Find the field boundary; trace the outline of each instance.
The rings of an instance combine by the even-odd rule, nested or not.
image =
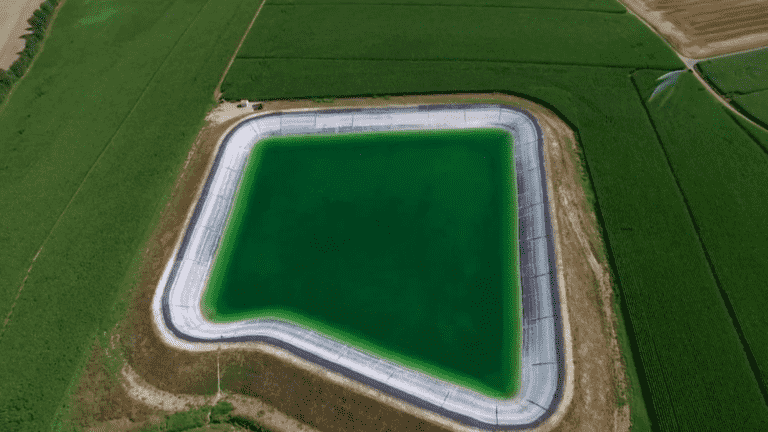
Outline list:
[[[227,75],[229,70],[237,57],[237,55],[246,39],[258,16],[261,10],[266,2],[266,0],[262,0],[262,2],[255,14],[249,25],[243,35],[240,41],[228,63],[224,70],[220,79],[215,89],[214,94],[214,100],[219,100],[222,94],[221,91],[221,87]]]
[[[466,106],[421,106],[406,108],[374,109],[369,124],[357,128],[369,131],[372,124],[381,127],[387,117],[398,110],[419,114],[424,118],[441,117],[422,126],[432,129],[458,126],[457,116],[475,116],[474,122],[464,121],[464,127],[481,127],[482,122],[498,127],[508,124],[516,138],[518,177],[521,232],[531,232],[530,238],[521,242],[529,254],[521,254],[521,272],[524,302],[528,299],[528,326],[524,315],[523,358],[524,372],[532,384],[523,383],[520,394],[509,401],[502,402],[478,395],[454,385],[448,390],[440,390],[440,382],[405,371],[396,371],[397,367],[361,353],[353,353],[330,340],[301,328],[272,320],[252,320],[241,324],[212,326],[199,316],[200,293],[185,292],[169,293],[178,276],[192,276],[199,287],[204,288],[203,266],[198,265],[190,274],[188,262],[179,263],[189,246],[193,251],[195,263],[205,262],[204,254],[211,259],[219,242],[206,235],[203,243],[189,238],[200,214],[210,216],[215,212],[215,226],[222,226],[228,212],[205,207],[202,198],[189,219],[190,228],[177,248],[177,255],[171,258],[155,294],[153,313],[155,325],[168,344],[180,349],[200,351],[216,350],[219,342],[266,341],[312,361],[421,407],[474,426],[497,429],[516,429],[534,426],[549,418],[559,407],[566,381],[572,382],[570,360],[566,362],[563,346],[563,328],[560,298],[554,262],[554,239],[547,209],[546,177],[543,168],[543,155],[541,131],[533,117],[526,112],[505,107],[473,104],[473,109]],[[248,152],[259,136],[273,135],[286,128],[282,133],[301,133],[305,124],[292,124],[310,121],[317,131],[320,114],[306,112],[251,116],[231,129],[221,146],[233,139],[240,150]],[[328,116],[325,131],[351,131],[352,125],[340,127],[340,115],[369,110],[333,110],[321,112]],[[203,190],[204,194],[217,181],[216,168],[225,151],[219,150]],[[231,180],[222,187],[234,194],[234,184],[238,181],[229,168],[222,174]],[[246,158],[230,156],[229,163],[244,164]],[[533,225],[531,231],[523,231],[522,225],[526,219]],[[360,360],[356,363],[345,359],[339,360],[342,355]],[[396,130],[418,128],[411,123]],[[542,165],[533,165],[532,171],[522,169],[536,163],[537,158]],[[258,126],[251,119],[270,123]],[[535,375],[541,382],[531,381],[530,373]],[[187,312],[170,307],[171,302]],[[526,341],[544,346],[525,345]],[[532,291],[526,297],[526,286]],[[180,332],[176,325],[187,328]],[[440,116],[440,108],[446,111]]]

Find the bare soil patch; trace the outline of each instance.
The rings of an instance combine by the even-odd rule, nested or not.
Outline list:
[[[163,344],[151,317],[152,298],[166,263],[171,256],[213,160],[214,152],[224,132],[254,111],[250,108],[237,108],[233,103],[223,103],[207,117],[208,124],[201,130],[146,248],[138,277],[129,294],[130,304],[127,316],[107,337],[117,342],[106,350],[95,347],[75,393],[71,421],[85,427],[109,421],[114,430],[130,430],[140,423],[181,408],[183,403],[195,405],[223,395],[237,407],[235,413],[245,415],[276,431],[302,430],[335,431],[357,430],[374,431],[466,431],[472,429],[413,406],[266,344],[226,346],[212,352],[187,352]],[[569,322],[571,347],[565,346],[575,368],[560,410],[536,431],[627,431],[629,427],[629,406],[620,406],[619,395],[626,390],[626,375],[617,343],[612,288],[607,264],[601,257],[602,243],[596,221],[581,184],[576,139],[569,127],[552,112],[529,101],[502,94],[466,94],[373,98],[338,99],[326,104],[307,100],[263,102],[263,112],[302,108],[379,106],[436,103],[497,102],[526,109],[536,116],[543,131],[545,155],[561,292]],[[108,372],[109,358],[125,358],[128,365],[119,372]],[[122,420],[129,419],[130,429],[119,426]]]
[[[619,0],[627,7],[654,27],[657,32],[662,35],[683,55],[690,58],[699,59],[747,50],[768,45],[768,2],[757,0]]]
[[[44,0],[3,0],[0,4],[0,69],[8,69],[18,57],[18,53],[24,49],[26,41],[20,37],[29,32],[26,30],[29,26],[27,21]]]

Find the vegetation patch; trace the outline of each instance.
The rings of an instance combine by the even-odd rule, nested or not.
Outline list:
[[[164,421],[143,426],[143,427],[136,432],[198,432],[220,430],[252,431],[261,432],[271,432],[255,421],[246,417],[231,414],[234,408],[230,402],[222,400],[213,406],[208,405],[172,414],[166,417]],[[214,425],[230,425],[234,428],[219,429]]]
[[[767,90],[757,91],[749,94],[733,96],[733,100],[740,111],[744,112],[756,122],[764,127],[768,128],[768,88]],[[768,78],[765,83],[768,85]]]
[[[105,21],[119,11],[115,2],[111,0],[99,0],[95,2],[91,1],[85,3],[92,4],[92,8],[89,14],[77,23],[87,25]]]
[[[742,94],[768,89],[768,47],[754,51],[732,55],[699,62],[697,66],[705,78],[716,87],[721,94],[729,94],[733,93]]]

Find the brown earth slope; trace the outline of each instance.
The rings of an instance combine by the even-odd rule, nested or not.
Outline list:
[[[110,332],[97,338],[88,365],[75,385],[66,421],[91,429],[134,430],[146,421],[159,420],[163,414],[225,398],[235,404],[237,414],[247,415],[274,431],[304,430],[331,431],[361,430],[370,431],[466,431],[466,427],[409,405],[273,347],[262,344],[227,346],[208,352],[187,352],[163,344],[151,317],[151,303],[158,282],[180,236],[186,218],[204,180],[223,132],[254,111],[224,103],[208,116],[207,126],[201,131],[146,248],[134,286],[127,295],[127,316]],[[629,431],[629,406],[620,402],[626,391],[626,375],[616,336],[616,318],[613,313],[612,285],[595,218],[582,187],[577,142],[570,128],[549,110],[522,99],[500,94],[393,97],[388,99],[341,99],[321,104],[310,101],[277,101],[264,103],[264,112],[297,108],[401,105],[456,102],[496,102],[527,109],[537,117],[543,132],[548,183],[558,259],[559,281],[569,323],[573,369],[562,408],[537,431]]]

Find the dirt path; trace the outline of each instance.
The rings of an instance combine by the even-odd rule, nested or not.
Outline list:
[[[219,100],[222,95],[221,90],[221,86],[227,74],[237,55],[253,26],[263,7],[267,0],[263,0],[256,12],[252,20],[243,35],[240,41],[228,63],[218,83],[214,92],[214,100]]]
[[[29,32],[25,29],[30,25],[26,22],[32,15],[35,10],[39,7],[43,0],[3,0],[0,3],[0,69],[7,70],[18,57],[17,53],[23,50],[25,46],[25,40],[20,37]]]
[[[467,427],[408,404],[266,344],[240,345],[216,352],[190,353],[164,345],[158,336],[151,315],[151,303],[157,283],[181,233],[181,226],[193,204],[222,134],[244,117],[255,113],[249,108],[236,108],[235,104],[225,103],[212,112],[191,151],[161,218],[147,246],[137,285],[133,289],[128,317],[116,328],[118,346],[130,365],[116,378],[106,370],[104,349],[94,349],[93,357],[78,386],[73,421],[86,425],[95,421],[119,423],[121,417],[150,418],[162,408],[179,408],[184,401],[198,403],[204,399],[203,394],[216,394],[220,388],[231,402],[250,403],[250,408],[240,405],[239,410],[266,425],[265,415],[272,409],[275,417],[271,430],[284,431],[311,427],[319,431],[380,430],[469,431]],[[617,394],[626,388],[626,376],[615,336],[616,319],[612,307],[612,287],[606,265],[597,252],[601,246],[594,215],[590,209],[580,183],[580,167],[576,158],[577,145],[573,132],[551,112],[526,100],[501,94],[478,94],[346,99],[320,104],[309,101],[285,101],[263,102],[264,111],[300,108],[377,106],[461,102],[500,102],[530,110],[540,122],[545,143],[545,159],[558,258],[557,263],[573,347],[565,347],[575,367],[560,410],[536,431],[627,431],[629,427],[629,408],[619,405]],[[93,389],[104,389],[97,395]]]

